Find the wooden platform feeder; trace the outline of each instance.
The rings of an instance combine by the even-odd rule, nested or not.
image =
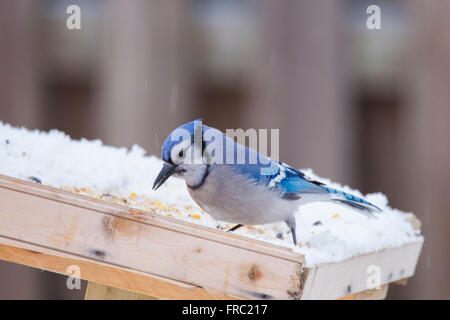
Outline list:
[[[86,299],[333,299],[341,298],[354,299],[366,299],[385,298],[389,283],[403,282],[413,275],[422,245],[421,241],[409,244],[399,248],[388,249],[313,268],[306,268],[303,256],[287,248],[163,216],[140,211],[124,206],[69,192],[0,175],[0,259],[7,261],[62,274],[68,274],[71,265],[80,267],[80,277],[89,281]],[[381,269],[381,289],[367,290],[368,268],[373,264]]]

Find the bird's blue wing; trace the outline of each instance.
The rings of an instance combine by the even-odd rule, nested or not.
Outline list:
[[[302,172],[286,164],[279,162],[277,173],[272,176],[268,182],[268,186],[274,188],[281,193],[284,198],[289,199],[298,199],[301,193],[321,193],[324,191],[320,187],[321,183],[313,180],[308,177]]]
[[[270,164],[263,165],[260,163],[256,165],[248,165],[248,164],[239,166],[238,169],[241,174],[245,174],[254,179],[260,184],[264,185],[275,191],[279,192],[282,197],[286,199],[293,200],[299,199],[301,193],[322,193],[325,191],[320,187],[321,183],[313,180],[308,177],[302,172],[284,163],[272,160],[270,160]]]

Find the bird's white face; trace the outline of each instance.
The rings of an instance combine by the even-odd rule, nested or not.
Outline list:
[[[194,188],[199,186],[203,181],[208,170],[208,167],[205,163],[202,153],[201,146],[196,146],[189,140],[185,140],[174,146],[171,151],[171,159],[173,163],[176,167],[175,171],[173,175],[184,179],[189,187]]]
[[[171,160],[175,165],[179,165],[192,163],[193,145],[190,140],[184,140],[179,143],[173,146],[172,150],[171,151]]]

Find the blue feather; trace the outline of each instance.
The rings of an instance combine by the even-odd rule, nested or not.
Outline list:
[[[368,206],[377,210],[378,211],[382,211],[381,209],[368,201],[348,193],[338,190],[324,186],[321,187],[327,191],[327,192],[331,194],[335,194],[340,197],[342,198],[340,199],[335,199],[333,200],[338,201],[351,206],[358,208],[358,209],[372,211],[365,206],[361,206],[361,204]]]
[[[291,195],[285,197],[295,199],[292,194],[309,193],[325,193],[320,187],[321,183],[308,179],[305,174],[298,170],[281,162],[271,160],[270,164],[265,165],[267,170],[266,174],[261,174],[261,165],[241,165],[236,168],[239,173],[248,175],[259,183],[269,187],[283,195]]]

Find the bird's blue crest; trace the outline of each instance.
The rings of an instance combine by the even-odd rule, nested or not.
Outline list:
[[[172,131],[166,139],[163,145],[162,150],[162,160],[167,162],[171,162],[171,158],[170,154],[173,147],[179,143],[186,139],[191,139],[189,140],[194,141],[194,136],[197,130],[201,128],[202,131],[199,131],[199,133],[202,132],[202,133],[210,127],[202,124],[202,118],[200,118],[182,125]]]

